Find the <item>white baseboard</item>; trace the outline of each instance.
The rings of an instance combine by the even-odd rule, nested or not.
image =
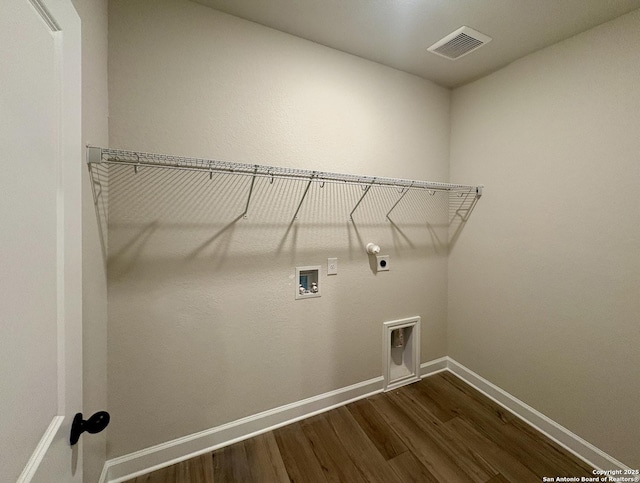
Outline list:
[[[216,427],[109,460],[105,464],[99,483],[119,483],[240,441],[375,394],[383,391],[384,377],[378,377],[366,381],[260,413]],[[602,470],[620,469],[624,471],[630,468],[505,391],[449,357],[442,357],[420,365],[420,377],[424,378],[446,370],[452,373],[576,456],[595,468]]]
[[[596,469],[603,470],[617,469],[622,470],[630,470],[630,468],[572,432],[489,381],[447,356],[447,369],[468,384],[503,407],[528,424],[536,429],[561,446]]]
[[[420,377],[423,378],[434,375],[440,372],[447,370],[449,358],[445,356],[422,364],[420,366]]]
[[[105,464],[99,483],[119,483],[191,458],[300,420],[375,394],[382,391],[384,382],[383,377],[378,377],[369,380],[260,413],[216,427],[109,460]]]

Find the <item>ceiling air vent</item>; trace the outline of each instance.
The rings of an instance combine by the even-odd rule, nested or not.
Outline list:
[[[463,26],[434,44],[428,48],[428,51],[451,60],[456,60],[468,54],[489,42],[492,38],[466,26]]]

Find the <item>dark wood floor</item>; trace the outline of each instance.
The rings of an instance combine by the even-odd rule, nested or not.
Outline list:
[[[448,372],[444,372],[394,391],[380,394],[304,420],[207,454],[134,479],[129,483],[171,483],[194,482],[198,483],[339,482],[353,483],[372,482],[388,483],[427,482],[462,483],[542,482],[543,477],[565,476],[569,477],[592,476],[592,468],[557,445]]]

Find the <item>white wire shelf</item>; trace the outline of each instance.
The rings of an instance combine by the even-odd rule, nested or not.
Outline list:
[[[455,193],[459,196],[470,197],[476,202],[482,195],[483,185],[468,185],[372,176],[346,174],[262,165],[230,162],[207,159],[142,152],[87,146],[87,162],[91,169],[91,165],[109,165],[132,166],[134,174],[143,168],[173,169],[208,173],[211,178],[215,174],[221,174],[251,177],[245,208],[241,216],[246,219],[256,178],[291,179],[307,183],[292,220],[296,220],[312,183],[319,183],[321,187],[326,183],[357,185],[362,188],[362,194],[349,214],[349,219],[353,222],[353,215],[372,187],[395,188],[400,195],[386,214],[387,219],[409,191],[422,190],[433,194],[437,191]]]
[[[222,173],[247,176],[304,180],[321,183],[334,183],[355,184],[363,186],[376,186],[393,187],[403,190],[422,190],[450,191],[467,193],[474,192],[480,197],[482,193],[482,186],[476,185],[467,185],[403,179],[346,174],[253,164],[249,164],[179,156],[139,152],[89,146],[87,150],[87,163],[102,163],[132,166],[136,172],[138,168],[147,167],[199,171],[211,173]]]

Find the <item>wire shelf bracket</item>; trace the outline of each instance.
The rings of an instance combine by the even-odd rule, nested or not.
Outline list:
[[[292,220],[296,220],[298,218],[298,214],[306,197],[310,187],[313,181],[315,176],[315,172],[313,172],[309,179],[309,180],[304,191],[301,199],[298,205]]]
[[[372,186],[375,184],[376,178],[373,178],[373,179],[368,186],[364,187],[363,188],[364,191],[362,195],[350,213],[349,218],[350,221],[353,221],[353,214],[359,206],[363,200],[369,192]]]

